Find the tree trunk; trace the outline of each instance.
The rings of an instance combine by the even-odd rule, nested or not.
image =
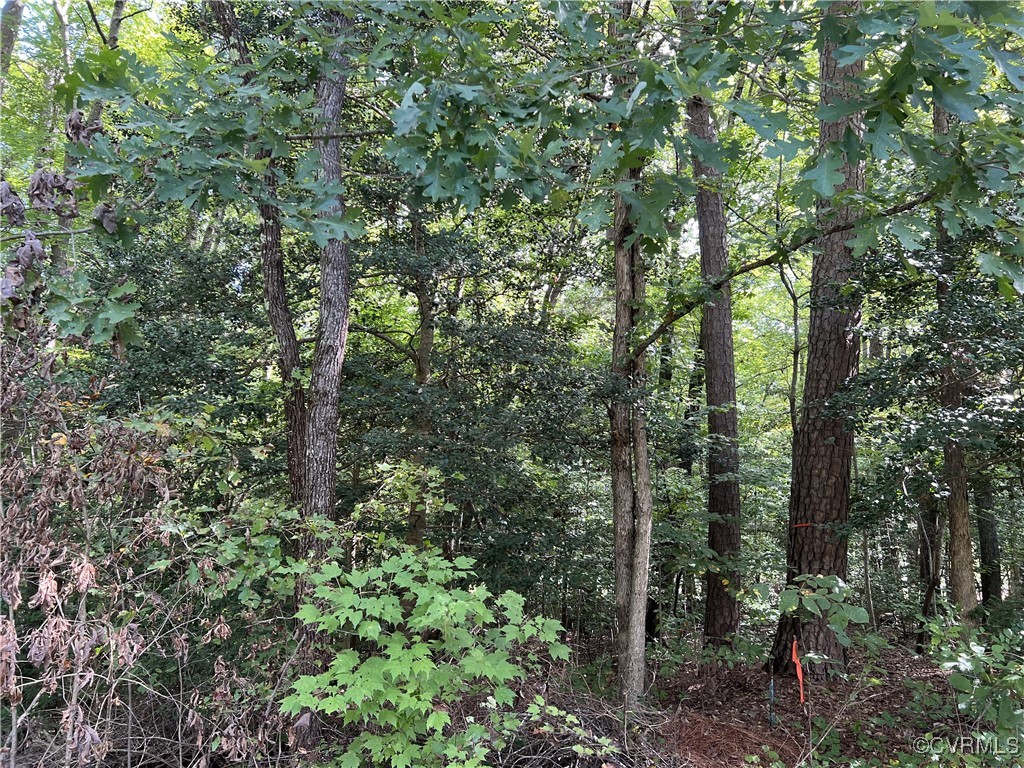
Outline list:
[[[848,242],[853,235],[848,229],[818,238],[813,265],[803,400],[798,430],[794,440],[793,474],[791,486],[787,556],[787,582],[792,585],[797,576],[805,574],[847,576],[848,542],[843,528],[848,518],[854,435],[845,428],[843,416],[827,411],[831,397],[858,371],[859,347],[855,332],[860,320],[860,298],[855,294],[845,296],[842,290],[854,275],[854,266]],[[854,17],[861,8],[860,0],[845,0],[827,5],[820,54],[821,104],[825,106],[855,100],[859,88],[855,80],[863,73],[863,61],[840,67],[835,50],[858,34]],[[803,653],[814,652],[828,658],[828,662],[812,665],[810,672],[819,677],[832,667],[845,667],[846,652],[824,617],[805,621],[796,614],[781,616],[770,663],[778,671],[791,670],[791,645],[795,636]],[[820,123],[819,154],[842,151],[840,147],[849,132],[858,137],[864,132],[861,112]],[[853,207],[822,200],[817,207],[820,228],[851,224],[857,216]],[[833,194],[864,190],[864,164],[846,159],[840,170],[844,179]]]
[[[645,384],[645,356],[632,357],[630,345],[638,321],[645,290],[644,269],[639,241],[634,236],[630,206],[616,194],[613,239],[615,270],[615,318],[612,349],[612,374],[617,383],[616,393],[609,408],[611,435],[611,469],[613,512],[616,615],[619,635],[618,656],[621,693],[626,708],[634,707],[643,694],[645,682],[645,622],[647,606],[653,504],[644,412],[645,402],[641,392]],[[635,184],[642,173],[638,168],[630,170],[625,180]]]
[[[693,476],[694,466],[698,461],[700,454],[697,417],[701,407],[701,393],[705,386],[705,364],[703,351],[699,339],[694,352],[694,357],[688,377],[686,403],[684,411],[684,419],[681,444],[678,448],[681,460],[681,466],[688,476]],[[703,337],[703,314],[701,315],[699,337]]]
[[[349,326],[350,287],[349,280],[349,247],[346,237],[331,238],[322,249],[320,264],[318,323],[309,387],[305,455],[305,470],[303,494],[303,511],[306,516],[334,517],[337,494],[337,473],[336,468],[338,412],[342,367],[345,356]],[[341,146],[338,138],[346,96],[348,60],[344,52],[348,19],[338,11],[331,11],[326,18],[327,33],[336,40],[329,54],[329,70],[321,74],[317,88],[317,104],[321,112],[323,133],[334,138],[318,139],[317,144],[321,158],[321,177],[326,186],[335,190],[343,184]],[[345,212],[345,203],[339,192],[322,214],[324,219],[341,220]]]
[[[975,585],[974,557],[965,451],[962,443],[956,435],[948,435],[944,447],[944,478],[947,489],[947,517],[949,529],[949,579],[950,599],[960,610],[962,617],[977,607],[977,593]],[[945,317],[949,312],[955,261],[948,234],[942,222],[940,210],[935,212],[937,244],[941,260],[940,272],[937,283],[937,304],[940,317]],[[940,373],[940,404],[947,417],[962,408],[964,386],[954,364],[950,362]],[[946,136],[949,132],[949,113],[936,104],[933,108],[933,129],[936,136]],[[952,350],[957,344],[949,333],[943,333]]]
[[[126,5],[126,0],[115,0],[111,14],[111,19],[105,41],[106,47],[110,50],[115,50],[119,43],[119,32]],[[105,105],[103,99],[95,99],[91,104],[87,122],[90,125],[99,123]]]
[[[268,320],[278,346],[278,364],[285,390],[284,409],[287,438],[287,457],[290,500],[297,506],[302,506],[306,458],[305,453],[307,414],[305,389],[301,377],[302,369],[300,349],[288,300],[281,239],[280,212],[272,201],[276,195],[277,179],[274,162],[268,149],[261,149],[256,158],[269,160],[268,170],[263,179],[266,186],[266,199],[258,205],[260,220],[260,255],[264,298],[267,308]],[[241,64],[250,66],[252,61],[248,43],[244,38],[232,4],[221,0],[212,0],[210,7],[222,35],[235,51]]]
[[[416,277],[415,290],[419,319],[419,331],[417,345],[413,355],[415,383],[421,396],[414,419],[414,430],[418,441],[412,461],[421,468],[421,492],[410,503],[405,543],[421,548],[425,540],[429,513],[426,489],[427,479],[425,466],[427,446],[432,428],[429,397],[426,391],[432,377],[432,366],[436,321],[435,297],[436,287],[433,279],[421,274]],[[418,216],[413,216],[411,223],[413,248],[420,264],[426,264],[423,223]]]
[[[4,98],[6,83],[19,33],[24,7],[21,0],[8,0],[0,12],[0,108],[5,104]]]
[[[739,628],[740,606],[735,594],[738,576],[732,563],[740,548],[740,493],[738,477],[738,430],[732,324],[731,289],[727,282],[713,301],[702,306],[701,341],[705,368],[706,398],[708,410],[708,511],[709,517],[708,542],[715,561],[705,577],[707,591],[704,621],[704,638],[708,644],[717,646],[730,643]],[[696,198],[702,279],[712,280],[728,271],[727,227],[721,191],[717,187],[721,175],[715,168],[705,165],[695,153],[692,160],[698,187]],[[717,142],[717,132],[712,119],[710,104],[698,96],[688,103],[688,131],[707,145]]]
[[[980,476],[975,479],[974,486],[976,517],[979,534],[979,551],[981,567],[981,581],[982,601],[984,605],[990,606],[1002,599],[1003,591],[1000,543],[994,510],[994,497],[990,479],[986,476]]]
[[[618,628],[618,673],[623,704],[626,710],[634,708],[643,696],[646,676],[645,633],[649,579],[653,501],[645,418],[646,357],[643,351],[634,356],[631,345],[642,314],[645,295],[645,271],[640,240],[633,225],[631,207],[618,192],[614,197],[614,219],[610,234],[614,253],[615,315],[613,331],[611,372],[616,389],[609,407],[610,426],[616,620]],[[617,14],[609,24],[609,38],[619,37],[618,23],[628,20],[632,11],[632,0],[620,0],[614,4]],[[639,185],[643,167],[639,164],[625,172],[622,182],[635,190]],[[617,76],[614,85],[629,87],[627,76]]]
[[[941,574],[942,536],[944,526],[940,525],[940,517],[937,501],[931,491],[925,490],[918,495],[918,567],[921,584],[927,598],[922,605],[922,614],[928,618],[934,614],[934,602],[932,598],[937,590],[939,578]]]

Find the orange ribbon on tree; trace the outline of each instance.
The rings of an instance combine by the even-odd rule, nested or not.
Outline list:
[[[792,647],[792,660],[795,664],[797,676],[799,684],[800,702],[801,704],[805,704],[804,681],[802,666],[798,654],[798,645],[796,636],[794,635]]]

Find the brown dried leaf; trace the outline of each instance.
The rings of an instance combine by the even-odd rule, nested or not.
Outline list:
[[[53,572],[48,566],[44,566],[40,572],[37,592],[28,603],[28,607],[31,608],[42,606],[46,611],[51,611],[56,604],[58,595],[58,587],[56,578]]]
[[[25,223],[25,213],[26,209],[23,202],[7,181],[0,181],[0,211],[7,219],[8,226],[19,226]]]
[[[0,597],[12,610],[16,611],[20,605],[22,601],[20,590],[20,584],[21,574],[17,567],[6,563],[4,563],[0,572]]]
[[[56,204],[56,198],[54,192],[55,173],[40,168],[30,177],[27,194],[31,206],[36,209],[52,211]]]
[[[107,202],[102,202],[96,206],[93,212],[93,219],[97,221],[109,234],[115,234],[117,230],[116,210],[114,206]]]
[[[24,243],[17,249],[16,254],[19,264],[26,268],[31,267],[35,260],[45,258],[45,250],[41,242],[33,231],[26,231],[24,235]]]
[[[6,300],[14,298],[17,292],[17,288],[24,284],[24,279],[21,268],[18,264],[11,264],[6,267],[3,275],[0,279],[0,300]]]
[[[17,685],[17,663],[18,643],[16,631],[12,622],[5,618],[0,618],[0,698],[4,698],[13,703],[18,703],[21,699],[21,692]]]
[[[96,584],[96,569],[94,565],[83,556],[71,567],[72,578],[74,579],[76,591],[80,594],[85,594]]]
[[[82,110],[76,108],[69,113],[65,122],[65,133],[68,139],[75,143],[79,143],[88,144],[91,138],[91,133],[85,122],[85,116]]]

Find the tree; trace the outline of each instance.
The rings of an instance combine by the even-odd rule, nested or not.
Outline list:
[[[733,351],[731,289],[727,282],[712,300],[702,306],[700,347],[703,359],[708,415],[708,514],[709,518],[708,543],[717,560],[707,572],[704,635],[706,642],[713,645],[728,644],[739,629],[740,607],[736,594],[738,577],[731,561],[740,550],[740,500],[735,371]],[[698,182],[696,203],[701,259],[701,277],[709,282],[729,271],[727,229],[722,192],[715,186],[722,176],[713,166],[705,164],[695,152],[692,165]],[[717,137],[710,104],[697,96],[688,103],[689,133],[705,144],[715,144]]]
[[[796,577],[807,574],[846,577],[848,552],[845,525],[848,518],[853,439],[842,415],[829,410],[830,400],[857,371],[860,343],[857,332],[860,315],[860,297],[847,287],[855,271],[847,229],[819,236],[814,256],[802,412],[794,441],[787,553],[787,582],[793,584]],[[842,108],[858,98],[858,79],[864,70],[863,60],[840,66],[837,49],[855,38],[859,0],[830,3],[823,19],[819,55],[821,107],[838,107],[847,113],[835,120],[821,120],[819,128],[819,163],[832,159],[843,180],[835,187],[833,200],[822,200],[817,207],[818,221],[822,231],[852,223],[857,215],[855,207],[843,200],[864,189],[864,164],[856,145],[863,133],[862,112]],[[791,667],[790,647],[795,636],[804,652],[814,651],[829,659],[828,664],[814,665],[820,675],[828,665],[845,666],[845,650],[824,616],[805,622],[797,615],[782,615],[769,661],[777,671]]]
[[[943,472],[946,489],[946,516],[949,533],[949,575],[950,599],[965,615],[977,606],[974,567],[974,553],[970,509],[967,463],[963,439],[952,434],[945,440],[943,448]],[[953,246],[940,213],[936,218],[936,247],[941,260],[939,275],[936,284],[936,300],[940,314],[949,315],[950,285],[951,273],[955,271]],[[954,365],[947,365],[940,374],[942,381],[939,393],[940,406],[954,414],[963,405],[963,385]],[[950,115],[940,104],[934,104],[933,109],[933,129],[938,141],[945,141],[948,136]],[[956,357],[957,342],[947,336],[950,352]]]

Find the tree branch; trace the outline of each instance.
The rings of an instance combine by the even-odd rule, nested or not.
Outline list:
[[[92,227],[77,229],[61,229],[38,232],[34,232],[35,237],[40,240],[48,238],[61,237],[66,237],[78,234],[85,234],[93,231]],[[24,233],[19,234],[0,237],[0,243],[24,239]]]
[[[87,0],[86,5],[93,23],[101,39],[105,48],[107,45],[107,38],[100,25],[93,6],[91,0]]]
[[[415,352],[410,348],[400,343],[387,333],[354,322],[350,324],[351,330],[367,334],[372,336],[384,342],[412,361],[415,364],[417,360]]]
[[[293,141],[327,140],[334,139],[347,139],[368,137],[386,135],[391,132],[387,129],[372,129],[368,130],[364,130],[327,134],[289,134],[284,137],[288,140]]]
[[[877,218],[886,218],[912,210],[934,199],[938,194],[938,189],[921,194],[910,200],[877,213],[862,217],[854,221],[832,227],[823,231],[812,233],[786,245],[778,242],[776,251],[770,256],[746,263],[727,272],[723,275],[706,284],[707,290],[711,292],[718,291],[732,279],[769,265],[780,263],[795,251],[821,238],[852,229],[865,222]],[[657,327],[634,348],[630,359],[634,361],[656,342],[677,321],[705,303],[704,297],[695,297],[667,312]]]

